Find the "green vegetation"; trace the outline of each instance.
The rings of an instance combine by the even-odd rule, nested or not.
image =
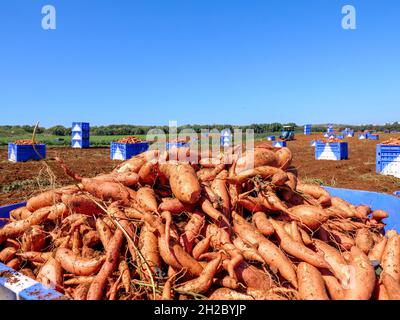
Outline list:
[[[169,129],[168,126],[148,126],[126,125],[110,125],[106,126],[91,126],[91,146],[108,146],[111,142],[127,136],[136,136],[142,139],[145,139],[147,132],[152,129],[160,129],[167,133]],[[203,130],[211,130],[215,129],[220,132],[224,129],[229,129],[233,132],[234,129],[240,129],[245,133],[247,129],[253,129],[255,134],[255,140],[259,140],[264,138],[269,135],[279,136],[284,125],[291,125],[295,127],[295,133],[303,133],[303,126],[292,123],[283,124],[277,123],[264,124],[254,124],[242,126],[215,124],[209,125],[191,125],[189,124],[178,127],[178,132],[184,129],[192,129],[199,134]],[[58,125],[48,128],[39,127],[37,131],[37,140],[41,141],[49,145],[60,146],[65,146],[70,144],[71,129],[60,125]],[[34,127],[29,125],[17,126],[6,125],[0,127],[0,145],[5,145],[10,142],[21,139],[31,139]],[[346,128],[350,128],[356,131],[371,130],[381,132],[396,131],[400,131],[400,125],[397,121],[393,123],[379,126],[369,125],[364,125],[354,126],[342,124],[334,125],[335,130],[339,132]],[[312,125],[312,132],[326,132],[327,124],[319,124],[317,125]]]

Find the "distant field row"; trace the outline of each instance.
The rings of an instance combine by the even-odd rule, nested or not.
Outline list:
[[[71,141],[71,136],[63,136],[41,135],[37,135],[36,140],[51,146],[65,146],[70,145]],[[111,142],[116,141],[127,136],[125,135],[115,135],[113,136],[90,136],[90,142],[91,146],[109,146]],[[9,136],[5,137],[0,136],[0,146],[4,146],[13,141],[20,140],[30,139],[33,137],[28,134],[26,135],[17,135],[10,137]],[[270,135],[274,135],[279,136],[280,133],[267,133],[263,134],[255,134],[255,140],[260,140]],[[137,135],[135,136],[143,140],[147,137],[144,135]]]

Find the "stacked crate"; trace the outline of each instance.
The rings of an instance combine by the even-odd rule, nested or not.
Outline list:
[[[71,144],[72,148],[89,148],[90,144],[90,124],[85,122],[73,122],[72,125],[72,133]]]
[[[275,141],[275,139],[276,141],[275,136],[268,136],[267,139],[269,141]]]
[[[376,147],[376,172],[385,175],[390,175],[395,177],[400,178],[400,145],[388,145],[378,144]]]
[[[232,142],[232,134],[230,130],[228,129],[224,129],[226,130],[222,130],[221,135],[221,146],[223,147],[227,147],[231,146]]]
[[[309,125],[305,125],[304,128],[304,134],[306,135],[310,135],[311,133],[311,124],[307,124]]]
[[[334,130],[333,125],[328,125],[327,132],[329,134],[333,134],[334,132]]]

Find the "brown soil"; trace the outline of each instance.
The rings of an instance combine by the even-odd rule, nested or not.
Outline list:
[[[349,160],[339,161],[319,161],[314,159],[314,148],[310,146],[310,141],[321,138],[323,134],[314,134],[309,136],[297,135],[295,141],[289,141],[288,146],[294,154],[294,164],[298,169],[300,177],[310,182],[322,183],[329,186],[364,190],[392,193],[400,189],[400,179],[375,173],[375,153],[376,144],[393,136],[386,134],[380,134],[381,141],[359,140],[355,137],[344,140],[349,142]],[[76,172],[81,176],[90,177],[103,173],[107,173],[120,163],[119,161],[110,161],[109,148],[102,148],[80,149],[48,147],[46,164],[42,162],[11,163],[7,159],[7,151],[4,147],[0,149],[0,206],[24,201],[33,195],[49,187],[51,181],[48,168],[53,172],[55,179],[55,186],[61,186],[70,184],[74,181],[65,175],[53,158],[59,156]]]

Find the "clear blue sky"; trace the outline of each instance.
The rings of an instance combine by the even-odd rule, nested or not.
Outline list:
[[[400,120],[400,2],[396,0],[128,0],[2,0],[0,6],[0,124],[33,124],[37,121],[47,127],[57,124],[70,125],[72,121],[89,121],[93,125],[125,123],[134,124],[167,125],[169,120],[177,120],[179,125],[189,123],[222,123],[243,124],[293,121],[299,124],[337,122],[353,124],[362,123],[382,123]],[[46,31],[41,28],[41,7],[47,4],[53,4],[57,11],[57,30]],[[353,4],[357,10],[357,30],[342,30],[341,25],[341,7],[346,4]]]

